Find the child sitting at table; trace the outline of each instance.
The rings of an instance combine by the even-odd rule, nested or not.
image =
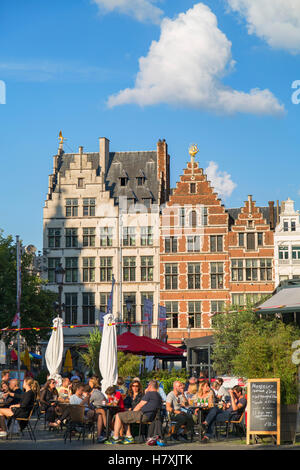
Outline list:
[[[110,404],[119,408],[117,412],[121,412],[125,410],[125,408],[123,398],[121,392],[118,391],[116,386],[111,386],[110,388],[109,386],[105,393],[107,397],[108,404]]]

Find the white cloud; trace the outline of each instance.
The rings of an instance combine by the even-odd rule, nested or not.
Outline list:
[[[207,176],[207,178],[211,183],[216,193],[222,198],[230,197],[234,189],[236,188],[237,184],[232,181],[230,174],[225,171],[220,171],[217,163],[213,161],[210,161],[208,167],[203,171]]]
[[[159,8],[153,4],[157,0],[91,0],[99,7],[100,11],[105,12],[111,12],[116,11],[133,17],[137,20],[143,22],[147,22],[158,23],[160,22],[163,11]]]
[[[184,106],[224,113],[232,113],[241,112],[263,114],[281,114],[285,109],[269,90],[262,90],[255,88],[248,93],[225,87],[221,82],[222,77],[234,68],[231,52],[231,43],[217,25],[217,18],[206,5],[199,3],[185,13],[181,13],[173,20],[166,18],[161,22],[161,34],[158,41],[153,41],[147,56],[139,58],[139,71],[137,75],[134,88],[128,88],[108,98],[108,107],[131,103],[135,103],[141,106],[163,103],[179,106]]]
[[[247,21],[248,33],[253,34],[264,40],[272,47],[286,50],[292,53],[300,53],[300,0],[227,0],[229,7],[234,11],[239,13]]]

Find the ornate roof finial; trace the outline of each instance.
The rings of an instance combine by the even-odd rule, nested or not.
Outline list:
[[[63,137],[62,132],[60,129],[59,136],[59,149],[63,150],[61,149],[63,149],[63,144],[66,139],[67,141],[67,139]]]
[[[192,169],[192,174],[193,174],[192,178],[194,179],[194,169],[195,157],[196,155],[199,151],[197,145],[198,144],[191,144],[189,148],[189,153],[191,157]]]

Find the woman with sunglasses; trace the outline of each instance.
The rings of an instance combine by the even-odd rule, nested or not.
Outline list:
[[[140,402],[142,397],[143,397],[143,393],[142,386],[140,381],[133,381],[129,386],[129,388],[128,393],[124,401],[125,409],[126,407],[129,411],[130,410],[134,409],[136,405]]]

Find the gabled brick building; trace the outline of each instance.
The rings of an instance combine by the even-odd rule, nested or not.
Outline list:
[[[175,343],[188,335],[187,330],[189,325],[191,337],[211,334],[210,312],[215,311],[221,311],[230,299],[229,259],[228,254],[228,222],[229,216],[203,171],[193,160],[188,164],[162,212],[161,221],[161,238],[160,245],[161,255],[160,272],[161,304],[166,306],[168,322],[168,340]]]
[[[230,282],[231,304],[242,306],[250,303],[255,303],[267,295],[272,293],[275,287],[274,280],[274,231],[276,223],[276,215],[273,202],[269,201],[269,207],[257,207],[250,194],[243,208],[237,210],[232,208],[228,210],[229,215],[230,229],[228,236],[228,244],[230,263],[231,278]]]
[[[192,158],[183,172],[162,212],[161,219],[160,264],[160,303],[166,307],[168,323],[168,341],[175,344],[181,342],[183,338],[212,335],[211,320],[212,316],[223,311],[228,306],[232,304],[242,307],[248,303],[256,302],[274,291],[274,231],[276,224],[276,215],[273,202],[269,202],[269,207],[257,207],[250,195],[243,208],[235,209],[226,209],[203,171]]]

